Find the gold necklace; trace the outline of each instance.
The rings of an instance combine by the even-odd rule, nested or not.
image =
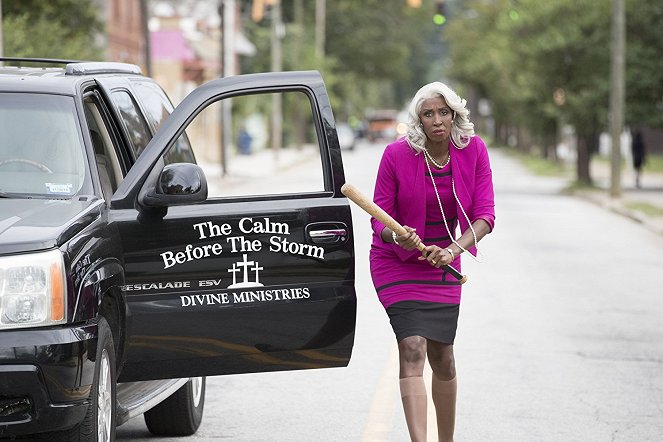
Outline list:
[[[455,240],[447,222],[446,215],[443,208],[439,194],[428,160],[426,163],[434,191],[442,217],[444,225],[451,241],[454,244],[463,252],[467,252],[468,251]],[[473,237],[475,250],[476,249],[478,253],[478,242],[477,237],[471,222],[457,196],[455,189],[454,181],[452,175],[451,182],[452,192],[457,205],[461,210],[467,221]],[[426,156],[433,164],[438,165],[430,156],[425,148],[424,150]],[[475,261],[480,262],[478,258],[471,254],[470,255]],[[450,151],[448,157],[445,162],[445,166],[449,163]]]
[[[445,167],[449,164],[450,158],[450,151],[447,155],[447,157],[444,163],[445,164],[441,164],[436,161],[428,151],[425,147],[424,150],[427,159],[434,165],[438,168],[441,169]]]

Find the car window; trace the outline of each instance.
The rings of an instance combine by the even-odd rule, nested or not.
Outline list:
[[[139,99],[143,105],[146,117],[153,131],[156,131],[166,117],[173,111],[173,107],[160,87],[154,83],[143,81],[133,81],[132,85]]]
[[[319,192],[325,190],[324,172],[321,152],[327,149],[320,142],[311,103],[307,95],[301,92],[284,92],[247,95],[221,101],[207,107],[192,123],[187,130],[197,161],[203,168],[208,179],[209,197],[253,196]]]
[[[51,196],[70,196],[79,192],[84,184],[86,172],[83,144],[73,97],[41,94],[24,94],[0,93],[0,174],[0,192],[4,194],[31,194]]]
[[[105,122],[102,116],[103,112],[100,104],[94,95],[91,94],[84,98],[84,108],[85,116],[91,140],[100,181],[104,198],[109,201],[124,176],[121,165],[119,156],[113,144],[111,135]]]
[[[141,80],[132,82],[135,91],[142,105],[147,119],[153,133],[157,130],[164,120],[173,110],[173,106],[161,88],[155,83]],[[165,157],[165,164],[180,162],[195,163],[195,158],[191,148],[190,143],[185,133],[179,137],[177,142],[169,151]]]
[[[138,110],[137,106],[127,91],[123,90],[117,90],[112,92],[112,99],[118,109],[130,141],[135,159],[141,154],[151,139],[151,135],[142,114]]]

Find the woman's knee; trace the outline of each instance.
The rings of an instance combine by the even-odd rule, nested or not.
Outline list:
[[[453,345],[436,343],[434,344],[429,343],[428,348],[428,358],[432,369],[436,377],[441,380],[452,380],[456,375],[455,360],[453,350]]]
[[[411,336],[401,340],[398,344],[400,358],[402,362],[414,364],[422,363],[425,361],[426,353],[426,339],[419,336]]]

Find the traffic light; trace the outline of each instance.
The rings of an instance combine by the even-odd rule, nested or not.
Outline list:
[[[253,0],[252,3],[252,8],[251,17],[254,22],[260,22],[262,19],[264,15],[264,11],[265,7],[263,0]]]
[[[259,22],[263,19],[265,12],[266,8],[273,6],[278,0],[252,0],[252,8],[251,17],[254,22]]]
[[[433,20],[436,25],[441,26],[445,24],[447,20],[446,5],[445,0],[435,0],[435,11],[433,16]]]

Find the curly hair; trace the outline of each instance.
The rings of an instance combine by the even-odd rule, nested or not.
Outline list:
[[[420,124],[419,114],[424,100],[441,96],[446,102],[453,112],[453,116],[451,132],[451,139],[454,145],[459,149],[463,149],[469,144],[470,140],[475,134],[474,129],[474,125],[469,119],[469,111],[466,107],[466,100],[459,97],[453,90],[443,83],[439,82],[432,82],[420,88],[415,95],[408,108],[408,117],[406,137],[409,144],[418,154],[425,149],[425,143],[427,138]]]

